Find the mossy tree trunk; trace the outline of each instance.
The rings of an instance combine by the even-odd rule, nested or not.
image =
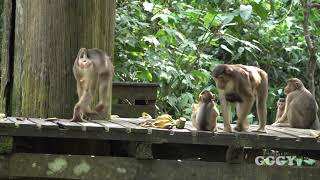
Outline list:
[[[48,117],[71,118],[74,104],[77,100],[75,82],[72,71],[73,62],[80,47],[92,48],[96,47],[104,50],[113,57],[114,31],[115,5],[115,0],[16,0],[11,4],[13,9],[14,16],[14,42],[10,39],[14,46],[12,52],[9,51],[7,58],[3,53],[4,62],[10,62],[1,67],[1,69],[11,68],[12,75],[11,80],[9,75],[2,78],[1,87],[5,87],[5,81],[8,76],[10,84],[11,82],[9,93],[4,93],[5,96],[0,97],[4,105],[6,113],[13,116]],[[109,88],[109,94],[111,97],[111,88]]]

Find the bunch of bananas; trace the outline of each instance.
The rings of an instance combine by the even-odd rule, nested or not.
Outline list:
[[[183,129],[185,125],[186,119],[182,117],[176,120],[173,119],[171,115],[165,114],[158,116],[154,121],[150,115],[144,112],[140,118],[140,119],[144,119],[146,120],[139,124],[143,127],[152,127],[166,129],[171,129],[175,126],[179,129]]]
[[[163,115],[157,117],[155,121],[153,123],[153,127],[167,129],[171,129],[175,124],[171,116],[167,114],[163,114]]]

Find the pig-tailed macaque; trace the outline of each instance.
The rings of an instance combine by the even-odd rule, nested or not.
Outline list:
[[[308,128],[315,129],[319,129],[319,120],[317,114],[318,110],[318,106],[316,101],[314,97],[305,87],[301,80],[296,78],[292,78],[287,80],[287,84],[284,90],[285,94],[287,95],[285,105],[285,109],[283,114],[272,126],[288,127],[299,128],[310,129]]]
[[[234,129],[237,131],[243,131],[248,129],[248,125],[247,116],[250,112],[255,101],[256,103],[256,107],[259,120],[259,127],[257,131],[265,132],[265,127],[267,119],[267,109],[266,105],[268,93],[268,76],[266,72],[259,68],[253,66],[249,66],[238,64],[233,65],[229,64],[222,64],[215,67],[212,73],[214,79],[219,92],[219,95],[222,109],[222,113],[224,121],[224,132],[232,132],[230,124],[231,119],[230,116],[230,103],[236,103],[237,120],[237,124]]]
[[[111,84],[112,79],[114,70],[110,57],[102,50],[96,48],[92,49],[81,48],[79,51],[74,63],[73,70],[77,85],[77,93],[80,100],[75,104],[72,122],[79,122],[83,121],[83,116],[91,117],[95,117],[99,114],[103,114],[107,108],[108,102],[108,95],[107,93],[108,85]],[[99,101],[98,105],[92,110],[90,107],[96,89],[98,85]]]
[[[217,121],[216,120],[217,116],[219,116],[219,112],[214,101],[214,97],[212,93],[209,91],[205,90],[200,93],[199,98],[199,104],[193,104],[192,107],[192,123],[195,128],[199,130],[210,131],[216,131],[216,125]]]
[[[277,109],[276,118],[276,122],[280,117],[281,119],[282,114],[283,115],[285,107],[285,98],[279,98],[277,102]]]

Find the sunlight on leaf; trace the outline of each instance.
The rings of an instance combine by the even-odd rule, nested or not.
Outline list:
[[[153,3],[150,3],[146,1],[143,3],[144,10],[148,12],[152,12],[154,4],[153,6]]]
[[[247,21],[250,17],[252,12],[252,6],[250,5],[240,5],[240,16],[243,20]]]
[[[233,54],[233,53],[227,46],[223,45],[220,46],[220,47],[225,50],[231,54]]]

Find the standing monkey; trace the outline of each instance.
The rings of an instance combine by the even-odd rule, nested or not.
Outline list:
[[[77,93],[80,100],[75,104],[72,122],[79,122],[83,121],[83,115],[89,116],[94,116],[104,112],[107,107],[107,103],[108,98],[107,91],[108,85],[112,80],[114,69],[111,61],[109,56],[105,52],[101,50],[96,48],[92,49],[81,48],[79,51],[74,63],[73,70],[74,75],[77,83]],[[96,90],[98,85],[99,97],[99,102],[95,109],[91,111],[90,104],[92,102],[93,96]]]
[[[265,131],[265,127],[267,119],[267,109],[266,104],[268,93],[268,77],[267,73],[259,68],[253,66],[249,66],[238,64],[232,65],[226,64],[222,64],[214,68],[212,75],[215,81],[217,87],[219,91],[219,95],[222,108],[222,113],[224,120],[224,132],[232,132],[230,124],[230,103],[235,103],[236,105],[237,116],[238,118],[236,127],[234,129],[238,131],[243,131],[248,129],[248,125],[247,116],[249,114],[254,103],[256,100],[256,107],[259,120],[259,126],[258,131]]]
[[[287,95],[286,99],[285,108],[284,112],[280,119],[279,119],[272,125],[274,126],[291,127],[296,128],[315,129],[319,129],[319,120],[317,114],[318,110],[318,106],[316,101],[314,97],[305,87],[301,80],[296,78],[292,78],[287,80],[287,84],[284,90],[285,94]]]
[[[281,118],[284,112],[285,106],[285,98],[279,98],[277,102],[277,110],[276,117],[276,121],[280,118]]]
[[[219,117],[219,112],[214,101],[214,97],[212,93],[209,91],[205,90],[201,92],[199,97],[200,99],[199,105],[192,104],[192,112],[193,110],[192,117],[192,123],[194,127],[199,130],[212,131],[216,131],[216,119],[218,115]]]

